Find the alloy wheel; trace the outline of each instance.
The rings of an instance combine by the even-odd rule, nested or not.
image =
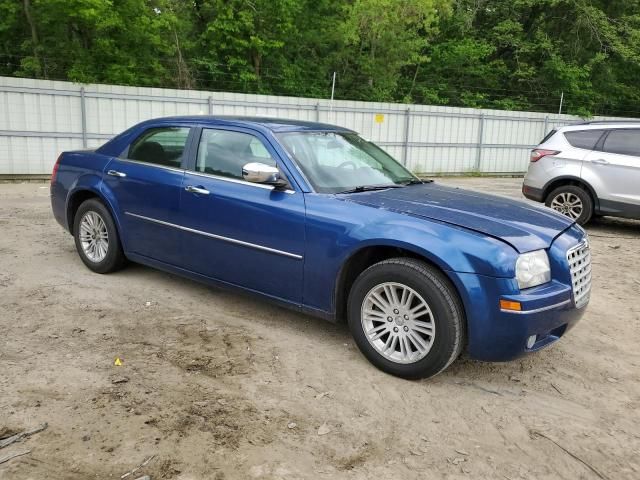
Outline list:
[[[550,207],[555,210],[575,220],[579,218],[583,211],[584,206],[582,201],[575,193],[565,192],[564,193],[560,193],[553,198]]]
[[[98,263],[104,260],[108,252],[109,244],[109,238],[106,224],[101,216],[94,211],[87,211],[82,218],[79,224],[79,238],[83,251],[87,258],[93,262]]]
[[[377,352],[390,361],[403,364],[415,363],[425,357],[431,349],[435,336],[435,324],[433,314],[428,304],[420,294],[406,285],[393,282],[387,282],[374,286],[364,297],[361,309],[361,321],[364,332],[367,339]]]

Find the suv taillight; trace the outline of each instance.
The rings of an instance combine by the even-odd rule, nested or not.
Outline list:
[[[552,156],[558,154],[562,152],[557,151],[542,149],[535,149],[531,151],[530,161],[532,162],[536,162],[546,156]]]
[[[55,163],[52,171],[51,180],[51,186],[55,182],[58,171],[59,166],[61,158],[62,158],[63,154],[61,153],[57,159]]]

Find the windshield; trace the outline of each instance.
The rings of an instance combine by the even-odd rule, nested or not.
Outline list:
[[[374,144],[363,139],[354,133],[328,132],[292,132],[279,134],[278,138],[297,163],[315,190],[320,193],[338,193],[378,187],[394,187],[419,182],[419,179],[385,152]]]

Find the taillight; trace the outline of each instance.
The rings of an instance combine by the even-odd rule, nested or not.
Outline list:
[[[63,155],[62,152],[57,159],[55,163],[52,171],[51,180],[51,184],[53,184],[55,182],[59,167],[60,161]]]
[[[531,151],[530,161],[532,162],[536,162],[542,158],[546,156],[552,156],[558,154],[562,152],[557,151],[542,149],[535,149]]]

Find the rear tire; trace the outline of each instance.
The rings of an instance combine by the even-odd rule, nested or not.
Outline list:
[[[116,271],[124,267],[126,260],[115,223],[108,209],[98,199],[92,198],[83,202],[78,209],[74,217],[73,233],[78,254],[85,265],[94,272],[103,274]]]
[[[358,276],[350,292],[348,302],[348,323],[356,344],[368,360],[382,371],[402,378],[413,379],[432,377],[447,368],[460,354],[465,343],[465,320],[462,306],[454,289],[440,271],[424,262],[410,258],[395,258],[380,262],[368,268]]]
[[[545,200],[545,205],[574,220],[580,225],[584,225],[590,221],[593,215],[594,203],[589,193],[581,187],[573,185],[562,185],[549,193]]]

